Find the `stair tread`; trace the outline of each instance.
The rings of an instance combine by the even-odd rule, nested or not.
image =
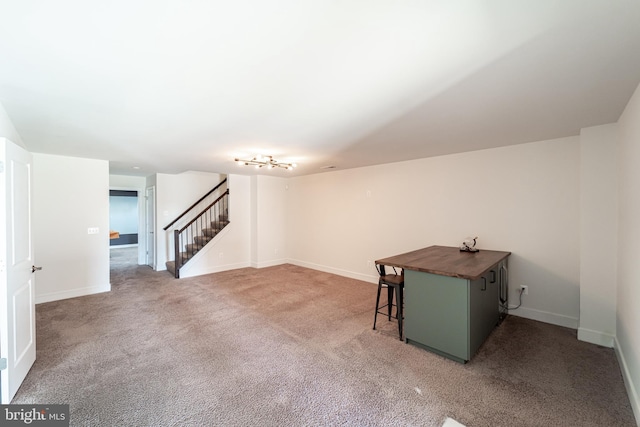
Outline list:
[[[181,267],[183,266],[210,242],[230,223],[228,216],[228,214],[220,214],[217,220],[210,222],[210,227],[201,229],[200,235],[193,237],[193,242],[185,245],[185,252],[180,252],[179,255],[181,262]],[[175,274],[176,265],[175,261],[168,261],[166,264],[168,270],[173,274]]]

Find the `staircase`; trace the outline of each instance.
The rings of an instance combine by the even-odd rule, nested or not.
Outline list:
[[[172,233],[173,237],[174,260],[165,262],[167,269],[174,277],[179,278],[180,269],[211,241],[230,223],[228,214],[229,188],[225,191],[210,204],[205,200],[225,183],[226,179],[211,190],[167,226],[163,229],[166,231],[184,217],[186,224],[179,228],[175,228]]]

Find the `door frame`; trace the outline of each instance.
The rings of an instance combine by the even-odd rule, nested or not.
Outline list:
[[[150,266],[153,270],[157,270],[157,256],[156,251],[157,247],[156,232],[156,186],[150,186],[145,189],[145,260],[144,264]]]

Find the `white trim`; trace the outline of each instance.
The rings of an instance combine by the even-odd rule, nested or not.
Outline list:
[[[368,275],[330,267],[308,262],[293,259],[289,259],[288,263],[299,266],[308,268],[341,276],[359,280],[371,283],[378,283],[378,275]]]
[[[614,340],[615,343],[614,348],[620,367],[628,397],[638,426],[640,426],[640,398],[637,387],[633,382],[626,360],[617,337]]]
[[[558,314],[524,307],[521,307],[515,310],[510,307],[509,314],[516,316],[530,319],[573,329],[578,329],[578,318]]]
[[[614,348],[615,335],[609,334],[599,331],[592,330],[584,328],[578,328],[578,332],[577,336],[578,340],[610,348]]]
[[[257,262],[251,262],[250,265],[253,268],[263,268],[275,266],[289,263],[287,259],[276,259],[278,260],[273,260],[261,262],[255,263]]]
[[[158,269],[158,265],[157,261],[158,257],[158,246],[156,234],[158,232],[157,227],[157,197],[156,185],[146,186],[143,191],[144,197],[144,205],[142,214],[143,218],[142,223],[144,228],[143,237],[144,248],[139,252],[140,256],[140,265],[148,265],[155,271],[166,271],[166,264],[164,264],[164,268]],[[148,203],[149,192],[153,193],[153,205],[152,220],[153,224],[148,224],[149,215],[148,208],[149,201]],[[152,249],[152,259],[150,264],[149,262],[149,253]],[[153,231],[153,235],[150,239],[149,234],[150,229]],[[151,244],[148,242],[151,240]]]
[[[42,295],[38,295],[36,298],[36,304],[38,304],[55,301],[78,297],[111,291],[111,284],[109,283],[103,286],[94,286],[82,288],[78,288],[74,289],[56,292],[46,293]]]
[[[196,271],[196,274],[191,274],[191,276],[188,272],[184,272],[181,268],[180,279],[191,277],[195,277],[203,275],[244,268],[251,267],[249,262],[239,262],[241,263],[227,264],[219,265],[210,267],[205,269],[200,269]]]

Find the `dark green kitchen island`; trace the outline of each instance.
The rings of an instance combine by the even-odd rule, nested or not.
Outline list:
[[[510,252],[483,250],[476,252],[464,252],[455,247],[432,246],[426,248],[383,259],[377,260],[376,264],[388,265],[403,268],[405,276],[404,304],[404,334],[406,342],[431,351],[461,363],[469,361],[501,319],[505,316],[508,297],[508,267],[507,262]]]

